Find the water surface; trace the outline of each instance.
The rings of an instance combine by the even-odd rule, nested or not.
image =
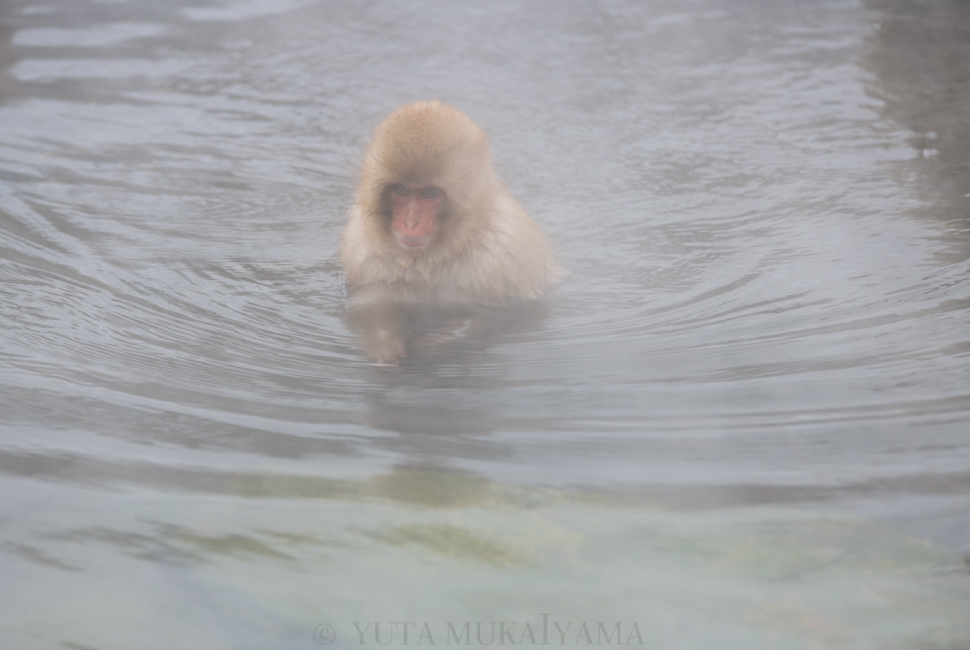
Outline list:
[[[542,625],[575,625],[549,645],[627,644],[656,648],[964,648],[970,643],[970,11],[962,2],[708,0],[656,2],[337,3],[322,1],[129,2],[8,0],[0,3],[0,487],[0,645],[26,649],[297,648],[402,645],[448,645],[447,626],[506,624],[516,644],[539,645]],[[432,97],[456,104],[488,129],[500,171],[518,198],[553,237],[571,276],[532,316],[504,321],[481,339],[444,336],[396,370],[370,365],[343,322],[345,296],[334,252],[353,188],[353,171],[374,125],[401,102]],[[487,631],[471,645],[500,644]]]

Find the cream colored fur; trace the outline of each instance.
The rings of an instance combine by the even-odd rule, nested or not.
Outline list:
[[[396,301],[458,300],[500,304],[509,298],[536,299],[568,275],[555,258],[551,243],[538,225],[507,191],[494,172],[486,135],[467,115],[456,109],[436,101],[411,103],[393,112],[378,127],[362,164],[357,195],[340,242],[340,254],[352,303],[363,304]],[[390,231],[386,200],[387,187],[401,183],[411,183],[442,188],[446,192],[448,208],[433,242],[421,250],[411,250],[398,245]]]

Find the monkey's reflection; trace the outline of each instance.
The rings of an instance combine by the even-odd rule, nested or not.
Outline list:
[[[544,301],[522,301],[502,306],[497,306],[463,302],[407,303],[400,302],[352,306],[348,311],[348,326],[358,337],[365,352],[373,359],[395,358],[401,368],[433,368],[442,364],[463,365],[479,360],[494,345],[509,336],[538,330],[549,309]],[[388,348],[394,348],[394,355],[385,354]]]
[[[525,302],[502,307],[462,303],[431,304],[425,303],[397,304],[400,330],[405,352],[397,366],[372,366],[364,422],[372,428],[399,434],[376,440],[372,443],[396,455],[403,455],[407,463],[440,469],[454,469],[467,461],[503,461],[512,455],[514,448],[506,441],[493,438],[492,433],[518,426],[501,406],[504,401],[504,369],[508,365],[509,348],[528,334],[540,330],[548,307],[545,303]]]

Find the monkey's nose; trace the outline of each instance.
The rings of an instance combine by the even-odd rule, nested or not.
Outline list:
[[[413,203],[409,205],[405,214],[403,222],[405,227],[408,231],[411,231],[418,227],[420,223],[420,215],[416,205]]]

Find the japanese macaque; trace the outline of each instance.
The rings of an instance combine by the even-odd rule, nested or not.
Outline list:
[[[434,100],[407,104],[388,115],[376,130],[362,165],[356,200],[341,238],[340,251],[349,297],[348,320],[351,328],[362,334],[367,352],[379,363],[396,364],[406,353],[404,337],[405,305],[413,303],[443,304],[451,302],[503,305],[510,300],[534,300],[566,277],[543,230],[509,193],[494,172],[486,133],[461,111]]]

